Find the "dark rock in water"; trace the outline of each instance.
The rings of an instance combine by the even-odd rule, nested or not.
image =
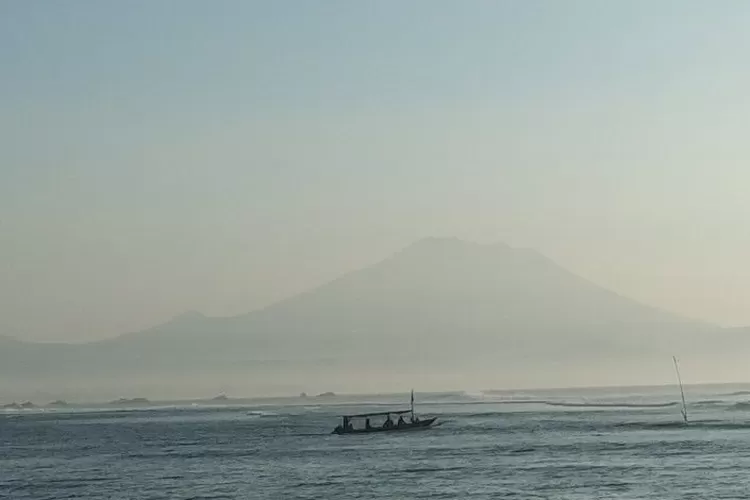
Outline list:
[[[319,398],[323,398],[334,397],[337,395],[333,392],[326,392],[322,393],[317,396]]]
[[[4,409],[28,409],[37,407],[31,402],[29,401],[18,403],[14,401],[14,402],[6,404],[1,407]]]
[[[213,398],[212,397],[212,401],[226,401],[229,399],[225,394],[221,394],[217,396]]]
[[[56,400],[50,403],[46,406],[53,407],[66,407],[70,405],[64,400]]]
[[[142,404],[146,404],[150,403],[148,399],[144,398],[120,398],[110,402],[110,404],[117,405]]]
[[[304,399],[305,398],[309,397],[308,396],[306,392],[301,392],[303,393],[300,393],[299,397]]]

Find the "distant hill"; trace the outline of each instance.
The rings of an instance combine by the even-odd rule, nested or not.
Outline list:
[[[371,373],[391,370],[402,373],[415,365],[424,373],[482,364],[486,370],[530,370],[532,365],[567,362],[578,367],[597,359],[641,359],[671,355],[677,341],[698,348],[717,327],[697,323],[623,297],[573,274],[538,253],[501,244],[481,245],[448,238],[429,238],[413,244],[381,262],[264,309],[236,317],[210,318],[193,312],[151,329],[85,345],[33,344],[0,338],[0,374],[30,377],[80,376],[145,377],[153,373],[174,380],[206,372],[264,375],[264,383],[289,379],[291,372],[299,379],[306,373],[330,373],[330,378],[339,379],[359,366]]]

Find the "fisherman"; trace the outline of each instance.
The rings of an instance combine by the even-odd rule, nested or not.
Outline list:
[[[390,414],[387,417],[386,421],[384,422],[383,427],[387,429],[391,428],[395,425],[394,424],[392,420]]]
[[[370,419],[368,418],[367,417],[365,423],[365,427],[368,431],[369,430],[373,427],[371,427]]]
[[[401,427],[404,425],[406,425],[406,423],[403,417],[403,415],[400,415],[397,423],[397,427]]]

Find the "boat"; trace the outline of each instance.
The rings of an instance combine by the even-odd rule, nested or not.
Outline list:
[[[411,408],[409,409],[378,412],[347,415],[342,416],[342,423],[333,430],[332,434],[356,434],[386,432],[398,432],[425,429],[433,425],[437,419],[436,417],[421,419],[417,417],[414,411],[414,394],[412,390],[411,395]],[[369,419],[373,417],[386,417],[385,423],[377,426],[372,426]],[[354,427],[352,420],[360,420],[364,418],[364,427]],[[391,418],[393,416],[399,416],[398,420],[395,424]],[[404,415],[411,415],[408,420],[403,419]]]

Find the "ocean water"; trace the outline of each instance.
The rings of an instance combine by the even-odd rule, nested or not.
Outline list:
[[[674,395],[644,394],[467,394],[420,395],[418,410],[423,415],[437,415],[442,425],[425,431],[342,436],[330,435],[339,414],[401,406],[397,397],[335,399],[331,401],[265,405],[186,405],[128,409],[82,408],[40,411],[6,411],[0,414],[0,498],[17,499],[405,499],[418,498],[453,499],[539,498],[562,499],[742,499],[750,496],[750,396],[718,392],[690,396],[691,425],[681,426],[678,406],[642,407],[632,405],[674,402]],[[569,404],[628,403],[630,408],[554,406],[544,402]]]

